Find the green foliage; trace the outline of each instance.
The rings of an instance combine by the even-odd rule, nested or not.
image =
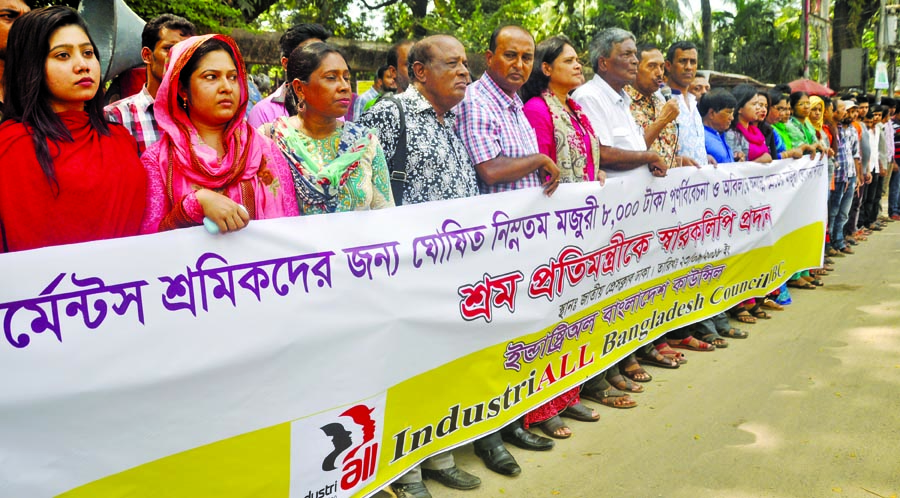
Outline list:
[[[736,0],[736,14],[728,12],[713,12],[712,17],[716,51],[715,66],[718,71],[744,74],[765,82],[788,82],[800,76],[801,68],[801,52],[799,14],[795,7],[784,7],[778,16],[773,6],[768,0]]]
[[[367,39],[372,37],[371,29],[366,25],[367,14],[364,10],[358,18],[352,18],[349,14],[352,0],[314,0],[310,1],[294,0],[276,0],[268,10],[259,15],[250,27],[258,30],[283,32],[293,25],[301,23],[319,23],[333,30],[334,34],[339,37],[353,39]]]
[[[131,9],[143,19],[148,20],[164,13],[171,13],[184,17],[194,23],[200,33],[222,32],[228,32],[228,28],[246,26],[245,22],[241,12],[238,8],[231,7],[222,2],[210,2],[206,0],[180,0],[176,2],[165,0],[127,0],[126,2]]]

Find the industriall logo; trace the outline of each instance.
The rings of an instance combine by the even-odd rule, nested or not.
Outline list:
[[[330,496],[340,490],[344,491],[349,490],[373,476],[375,472],[379,446],[376,440],[376,421],[372,415],[375,409],[365,404],[358,404],[346,410],[339,415],[339,421],[328,423],[319,428],[330,439],[334,449],[323,458],[320,468],[327,473],[340,470],[341,476],[339,480],[316,491],[308,493],[305,498],[322,498]]]

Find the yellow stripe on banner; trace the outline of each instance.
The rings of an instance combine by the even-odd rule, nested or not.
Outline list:
[[[798,270],[818,266],[821,261],[825,227],[820,223],[814,223],[786,235],[774,244],[714,261],[702,261],[691,264],[667,275],[643,282],[578,311],[563,320],[570,324],[594,313],[638,290],[658,285],[693,268],[707,265],[728,265],[720,280],[704,283],[700,287],[675,293],[670,288],[664,299],[610,325],[597,316],[592,333],[583,333],[577,341],[567,341],[560,351],[528,363],[521,361],[519,371],[504,368],[504,354],[509,342],[504,342],[454,361],[405,381],[389,389],[383,441],[379,464],[380,473],[393,466],[397,469],[366,488],[369,493],[392,479],[398,470],[410,467],[440,449],[459,445],[483,433],[495,430],[608,368],[642,345],[647,344],[665,332],[697,321],[700,315],[708,317],[727,310],[739,302],[771,292]],[[655,326],[642,338],[630,338],[629,328],[671,310],[675,302],[696,304],[698,295],[703,301],[701,309]],[[750,281],[762,284],[761,274],[771,275],[780,264],[782,276],[768,279],[765,289],[753,288],[724,297],[726,288]],[[510,342],[533,343],[549,335],[558,324],[554,324],[541,331],[522,336]],[[628,341],[619,345],[622,334]],[[520,288],[519,300],[525,296]]]
[[[109,498],[118,497],[141,498],[168,498],[287,497],[289,493],[291,424],[284,423],[210,444],[160,459],[87,484],[60,495],[66,498]]]
[[[675,294],[670,288],[663,299],[607,326],[598,314],[592,333],[582,333],[577,340],[566,340],[561,350],[527,363],[522,360],[520,371],[503,368],[508,342],[534,343],[554,331],[558,324],[476,352],[404,381],[389,389],[376,479],[358,493],[358,497],[381,488],[423,458],[496,429],[598,373],[665,332],[729,309],[733,304],[771,292],[798,270],[820,265],[825,229],[822,223],[814,223],[786,235],[773,244],[714,261],[698,261],[589,305],[563,320],[571,324],[641,289],[645,289],[707,264],[727,266],[721,278]],[[60,495],[67,498],[147,497],[186,498],[288,497],[290,488],[291,426],[288,422],[166,457],[93,482]],[[679,307],[689,302],[701,305],[690,313],[658,323],[677,302]],[[740,286],[742,282],[762,283],[763,275],[769,275],[764,287],[758,286],[724,297],[725,289]],[[626,331],[655,317],[654,325],[641,337],[633,337]],[[527,306],[527,291],[519,290],[519,305]],[[772,279],[773,269],[781,268],[781,275]]]

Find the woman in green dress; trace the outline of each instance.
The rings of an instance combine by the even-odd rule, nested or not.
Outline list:
[[[325,43],[313,43],[295,49],[290,56],[286,73],[299,103],[297,116],[280,118],[272,124],[264,125],[261,130],[273,139],[290,164],[301,215],[376,209],[394,206],[385,157],[377,136],[370,130],[354,123],[341,121],[351,103],[350,73],[345,59],[336,48]]]

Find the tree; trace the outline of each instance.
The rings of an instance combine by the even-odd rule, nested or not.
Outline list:
[[[125,0],[125,4],[140,17],[146,21],[164,13],[172,13],[183,17],[193,22],[201,33],[224,32],[230,27],[244,27],[278,0],[224,0],[220,2],[211,2],[207,0],[181,0],[174,2],[167,0]],[[80,0],[64,0],[60,1],[46,0],[36,0],[28,3],[36,8],[54,5],[64,5],[77,9]]]
[[[701,27],[703,44],[705,55],[705,69],[711,70],[715,70],[715,58],[712,34],[712,16],[710,0],[701,0]]]
[[[270,31],[283,32],[293,25],[300,23],[319,23],[333,30],[336,36],[351,39],[366,39],[372,36],[371,30],[366,24],[366,16],[364,12],[360,18],[352,19],[349,14],[352,0],[314,0],[310,1],[290,0],[276,0],[267,11],[259,15],[251,25],[255,29]]]
[[[832,88],[840,88],[841,58],[841,51],[845,49],[862,47],[863,35],[867,22],[873,19],[879,10],[880,4],[879,0],[836,0],[834,6],[834,13],[832,33],[832,40],[833,52],[829,77],[829,83]]]
[[[712,13],[713,32],[715,33],[715,46],[719,48],[715,55],[715,66],[717,70],[748,75],[759,80],[779,83],[790,81],[798,77],[801,70],[800,39],[799,32],[798,13],[796,7],[783,7],[780,14],[776,16],[775,7],[767,0],[736,0],[735,5],[735,13],[725,12]]]

